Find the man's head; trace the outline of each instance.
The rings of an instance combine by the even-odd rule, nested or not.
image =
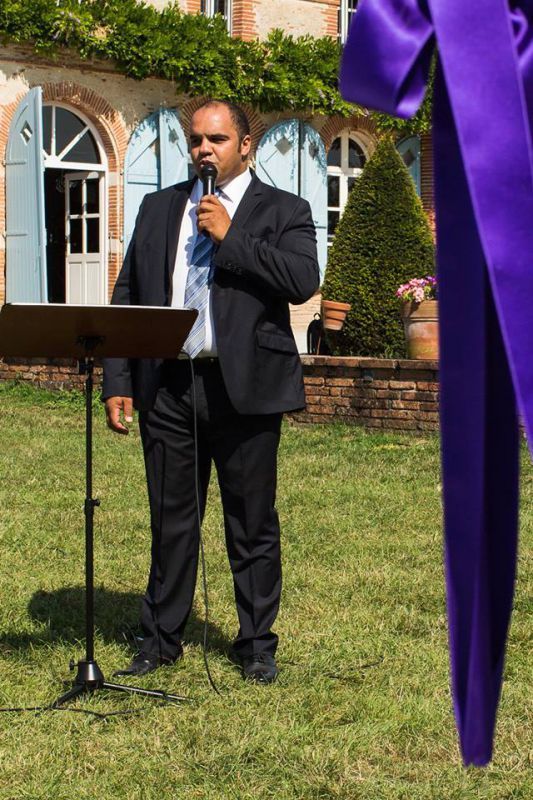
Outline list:
[[[222,185],[246,170],[251,144],[249,124],[245,114],[239,107],[226,101],[208,100],[197,109],[192,116],[190,128],[190,144],[191,156],[195,170],[199,176],[202,165],[209,163],[214,164],[218,171],[217,184]]]

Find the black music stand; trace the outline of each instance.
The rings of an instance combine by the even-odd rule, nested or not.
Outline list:
[[[86,494],[84,506],[85,521],[86,645],[86,657],[77,663],[77,674],[72,687],[53,702],[48,708],[56,709],[80,695],[101,689],[114,690],[177,702],[188,699],[156,690],[107,682],[94,656],[94,579],[93,530],[94,508],[100,505],[100,501],[92,496],[92,404],[94,359],[103,357],[158,358],[176,358],[197,316],[197,310],[134,306],[89,306],[54,304],[6,304],[0,311],[0,357],[19,357],[74,358],[78,360],[80,374],[85,374],[86,426]]]

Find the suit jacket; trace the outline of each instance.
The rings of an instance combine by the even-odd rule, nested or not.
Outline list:
[[[243,414],[277,413],[302,408],[305,404],[301,362],[290,326],[288,303],[302,304],[315,293],[319,285],[316,239],[309,203],[295,195],[266,185],[253,175],[224,239],[215,251],[214,260],[215,267],[211,295],[216,342],[221,370],[228,394],[236,410]],[[113,293],[112,304],[170,306],[172,299],[172,279],[181,221],[194,181],[188,181],[146,196],[141,205],[130,245]],[[152,408],[160,382],[161,359],[104,359],[103,397],[131,396],[137,409],[146,410]]]

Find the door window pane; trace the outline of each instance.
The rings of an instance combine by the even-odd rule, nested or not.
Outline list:
[[[72,215],[77,215],[82,213],[82,182],[79,180],[69,182],[69,213]]]
[[[87,219],[87,253],[98,253],[100,249],[99,236],[99,218]]]
[[[348,193],[351,192],[351,191],[354,186],[357,179],[352,177],[351,177],[347,179]]]
[[[340,177],[328,175],[327,179],[328,199],[328,206],[333,206],[338,207],[340,204]]]
[[[86,126],[84,122],[72,113],[61,107],[56,107],[55,113],[56,119],[56,154],[59,155],[67,145],[71,142],[73,138],[81,132]]]
[[[70,252],[76,254],[83,252],[82,229],[82,219],[70,219]]]
[[[413,163],[415,162],[416,158],[416,157],[413,152],[409,147],[408,149],[406,149],[402,155],[403,160],[407,168],[410,168]]]
[[[89,179],[86,182],[86,212],[90,214],[99,212],[99,178]]]
[[[68,153],[65,157],[65,160],[78,162],[95,164],[100,162],[98,151],[95,140],[90,131],[86,131],[86,132],[79,141]]]
[[[335,211],[328,211],[328,237],[332,237],[334,235],[337,225],[339,221],[339,212]]]
[[[340,167],[341,163],[341,139],[337,138],[332,144],[328,153],[327,160],[327,165]]]
[[[52,107],[48,106],[44,106],[42,111],[43,115],[43,147],[46,153],[51,154],[51,145],[52,123]]]
[[[363,168],[365,163],[365,158],[364,154],[362,150],[356,142],[349,138],[349,168]]]

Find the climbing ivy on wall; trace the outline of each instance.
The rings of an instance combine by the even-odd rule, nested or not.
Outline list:
[[[349,116],[356,112],[371,116],[380,128],[419,133],[429,128],[429,101],[413,121],[399,121],[385,115],[365,111],[345,102],[338,91],[337,80],[341,47],[332,38],[293,37],[274,29],[264,41],[245,41],[229,36],[222,17],[184,14],[174,2],[160,10],[135,0],[0,0],[0,36],[3,41],[31,45],[37,53],[53,58],[68,49],[83,59],[112,59],[118,71],[132,78],[141,80],[150,76],[174,81],[177,91],[194,96],[212,96],[249,104],[263,111],[310,111],[317,114]]]

